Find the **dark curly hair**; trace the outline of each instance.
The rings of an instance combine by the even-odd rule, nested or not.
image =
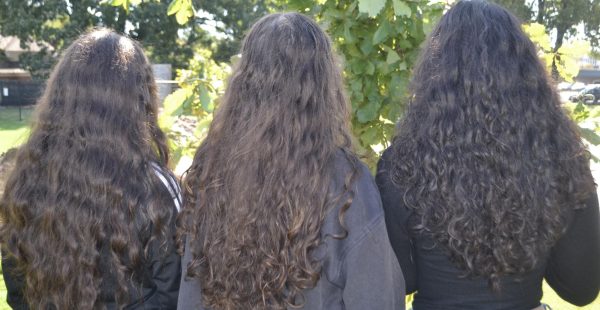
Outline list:
[[[46,88],[36,107],[37,116],[29,139],[19,150],[14,171],[10,174],[0,205],[0,238],[3,249],[17,262],[17,269],[25,278],[24,296],[32,309],[89,309],[104,308],[99,298],[102,287],[116,287],[116,291],[110,293],[121,306],[128,301],[128,284],[139,279],[148,245],[152,239],[164,244],[168,231],[167,223],[175,216],[170,197],[151,165],[166,167],[168,155],[165,137],[157,125],[157,96],[151,66],[137,43],[113,32],[101,29],[82,36],[71,45],[53,71]]]
[[[356,159],[351,151],[348,105],[344,95],[340,69],[335,60],[329,39],[316,23],[300,13],[270,14],[257,22],[248,33],[241,51],[241,58],[234,71],[206,138],[198,149],[191,167],[184,179],[185,205],[180,217],[180,240],[186,236],[193,259],[187,267],[187,276],[201,280],[204,304],[213,309],[253,309],[258,308],[281,309],[302,304],[302,290],[315,286],[320,276],[320,263],[311,256],[312,250],[321,244],[320,228],[326,215],[334,205],[343,205],[339,215],[343,223],[343,213],[350,205],[353,193],[349,189],[356,175]],[[345,188],[337,192],[331,187],[334,174],[333,163],[343,153],[355,167],[346,178]]]
[[[523,274],[541,262],[550,248],[564,232],[566,211],[570,208],[579,208],[595,189],[589,167],[589,158],[575,126],[561,107],[558,95],[537,55],[536,47],[521,29],[519,21],[506,10],[497,5],[482,1],[459,1],[445,14],[432,32],[415,69],[411,87],[411,101],[397,131],[392,150],[392,181],[403,190],[405,206],[415,211],[409,223],[414,233],[427,233],[447,251],[455,263],[469,275],[483,276],[488,279],[493,289],[499,289],[499,276],[511,274]]]

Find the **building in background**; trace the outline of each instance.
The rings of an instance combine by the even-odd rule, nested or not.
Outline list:
[[[20,41],[17,37],[11,36],[6,37],[0,36],[0,105],[9,106],[21,106],[34,104],[41,92],[45,81],[36,81],[32,80],[31,74],[20,66],[19,59],[22,54],[27,53],[37,53],[46,48],[51,51],[54,49],[50,46],[41,46],[35,43],[28,44],[23,47]],[[162,102],[166,96],[170,94],[177,82],[172,80],[172,69],[171,64],[157,64],[152,66],[157,82],[160,102]]]
[[[20,69],[19,57],[25,53],[37,53],[41,51],[43,47],[33,42],[25,45],[26,46],[21,46],[21,42],[16,36],[8,36],[6,37],[0,36],[0,80],[31,80],[31,76],[29,72],[21,68]],[[52,51],[51,46],[45,47]]]
[[[584,56],[579,61],[580,70],[578,74],[575,78],[575,81],[580,82],[586,84],[600,84],[600,60],[589,56]]]

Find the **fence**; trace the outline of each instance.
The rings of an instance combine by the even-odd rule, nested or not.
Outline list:
[[[41,94],[43,89],[44,83],[40,81],[16,81],[0,80],[0,106],[10,106],[19,107],[19,118],[22,119],[21,110],[22,106],[34,105]]]

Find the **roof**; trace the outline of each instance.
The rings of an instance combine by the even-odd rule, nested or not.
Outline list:
[[[43,46],[41,46],[35,42],[28,43],[25,48],[21,48],[20,39],[14,36],[8,36],[6,37],[0,36],[0,50],[4,50],[6,52],[38,52],[42,50]]]
[[[580,69],[580,70],[577,76],[578,79],[585,78],[595,78],[600,79],[600,70],[586,69]]]
[[[31,79],[31,76],[29,72],[25,70],[18,68],[0,68],[0,79]]]
[[[26,52],[37,52],[41,51],[45,47],[50,50],[54,49],[48,44],[43,43],[39,44],[35,42],[30,42],[26,44],[25,48],[21,47],[21,41],[18,37],[14,36],[0,36],[0,51],[3,51],[6,56],[12,61],[18,61],[20,55]]]

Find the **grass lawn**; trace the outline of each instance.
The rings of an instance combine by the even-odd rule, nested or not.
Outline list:
[[[7,292],[6,289],[2,274],[1,275],[2,270],[0,265],[0,310],[4,310],[11,309],[6,303]]]
[[[586,310],[596,310],[600,309],[600,298],[598,298],[591,304],[584,307],[578,307],[570,304],[561,299],[552,289],[548,284],[544,281],[543,289],[544,293],[542,301],[547,304],[551,306],[555,310],[573,310],[577,309]]]
[[[592,303],[584,307],[578,307],[571,304],[561,299],[544,280],[543,287],[543,295],[542,302],[552,307],[553,310],[600,310],[600,296]],[[413,295],[407,297],[407,304],[411,304]],[[411,309],[408,306],[407,309]]]
[[[33,108],[23,108],[22,111],[23,120],[19,120],[19,109],[11,107],[0,107],[0,155],[9,149],[17,146],[23,143],[27,138],[29,131],[29,121]],[[6,302],[6,298],[7,292],[2,274],[2,270],[0,266],[0,310],[6,310],[11,309]],[[0,188],[0,193],[3,191]]]
[[[27,138],[29,131],[29,121],[33,108],[22,108],[23,120],[19,120],[19,109],[11,107],[0,107],[0,155],[11,148],[22,144]]]

